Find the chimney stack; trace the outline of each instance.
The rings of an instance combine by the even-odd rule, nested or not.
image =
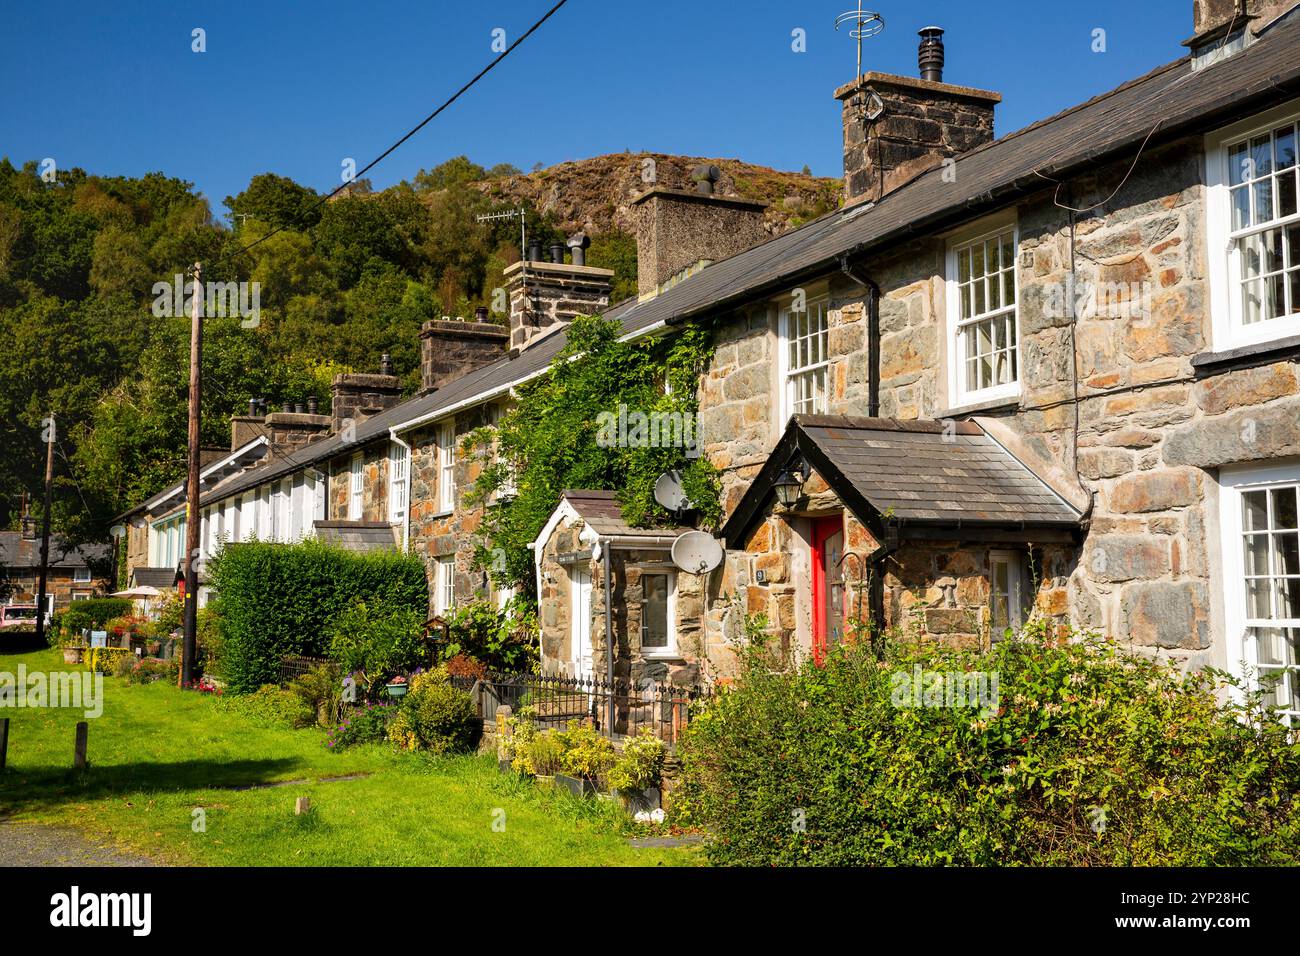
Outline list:
[[[709,264],[742,252],[766,240],[768,235],[764,227],[764,213],[768,204],[732,196],[717,195],[715,190],[722,173],[716,165],[700,164],[690,172],[690,179],[695,185],[694,191],[655,186],[632,201],[635,218],[638,261],[638,294],[643,299],[650,298]]]
[[[918,49],[919,79],[869,71],[834,92],[842,104],[846,203],[876,199],[949,158],[969,151],[994,140],[994,107],[1002,98],[994,92],[943,82],[944,53],[943,30],[932,25],[919,31],[921,39]]]
[[[564,244],[555,244],[553,251],[558,250],[560,262],[525,261],[515,263],[505,269],[506,289],[510,306],[510,349],[523,349],[555,328],[578,316],[599,314],[609,306],[614,270],[593,268],[579,263],[569,264],[562,262]],[[569,247],[577,249],[574,244],[580,233],[568,240]],[[540,255],[540,242],[535,247]]]
[[[439,388],[504,356],[510,337],[508,330],[502,326],[489,322],[486,308],[475,309],[475,322],[447,319],[426,321],[421,328],[421,395]]]
[[[342,373],[335,376],[331,386],[331,416],[317,416],[325,419],[331,434],[337,434],[343,430],[346,422],[350,420],[354,425],[399,403],[402,397],[400,380],[393,374],[393,367],[390,355],[385,352],[380,359],[380,374],[358,373]]]

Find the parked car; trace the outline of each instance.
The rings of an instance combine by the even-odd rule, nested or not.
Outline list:
[[[13,631],[32,631],[36,630],[37,614],[37,607],[33,604],[20,604],[0,607],[0,632]]]

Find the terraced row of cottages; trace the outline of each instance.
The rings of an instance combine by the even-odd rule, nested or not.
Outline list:
[[[1293,4],[1200,0],[1188,56],[1009,136],[994,138],[995,93],[944,81],[930,55],[924,78],[865,73],[834,92],[842,106],[846,202],[835,212],[771,239],[761,231],[762,207],[704,176],[697,191],[654,187],[638,200],[639,295],[611,305],[609,272],[574,261],[526,261],[511,267],[509,327],[481,321],[429,321],[423,329],[422,391],[403,400],[391,370],[336,379],[330,416],[295,409],[236,417],[230,454],[210,465],[202,498],[205,549],[223,539],[327,537],[354,547],[407,547],[427,560],[434,612],[481,594],[501,597],[472,559],[482,513],[462,500],[481,464],[457,451],[458,438],[499,415],[517,385],[545,372],[575,314],[616,317],[629,337],[670,336],[687,323],[716,323],[717,351],[698,388],[703,452],[724,474],[724,561],[702,576],[677,569],[667,551],[683,528],[629,528],[607,492],[579,488],[564,497],[535,548],[545,668],[693,681],[727,673],[745,615],[763,613],[788,650],[816,654],[864,616],[951,642],[991,641],[1032,613],[1199,665],[1257,665],[1286,674],[1276,694],[1291,712],[1300,621],[1300,385],[1300,247],[1296,147],[1300,114],[1300,16]],[[137,508],[130,555],[137,569],[175,566],[178,488]]]

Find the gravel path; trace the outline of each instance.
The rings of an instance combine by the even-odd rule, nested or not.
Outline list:
[[[138,867],[155,866],[154,862],[144,857],[98,846],[77,831],[69,828],[4,821],[0,821],[0,866],[43,867],[73,866]]]

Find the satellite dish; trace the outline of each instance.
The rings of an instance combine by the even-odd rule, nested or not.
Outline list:
[[[689,508],[691,504],[684,492],[680,472],[676,470],[670,470],[661,475],[657,480],[654,489],[654,498],[662,507],[671,512],[679,512]]]
[[[722,547],[716,538],[703,531],[690,531],[678,536],[671,549],[671,556],[674,563],[679,569],[692,574],[703,574],[716,568],[721,562],[724,555]]]

